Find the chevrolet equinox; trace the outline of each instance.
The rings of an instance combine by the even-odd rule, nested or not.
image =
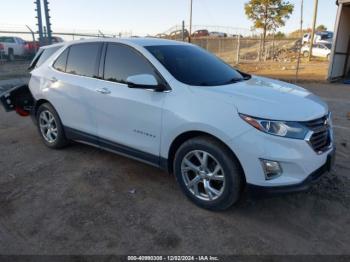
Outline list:
[[[331,116],[327,105],[316,96],[301,87],[279,81],[247,74],[235,69],[199,47],[186,43],[157,39],[137,38],[131,39],[96,39],[63,43],[41,48],[31,65],[31,77],[28,85],[13,88],[0,97],[6,111],[14,110],[22,116],[32,115],[43,141],[48,147],[56,149],[65,147],[71,140],[94,146],[139,160],[164,169],[174,175],[184,194],[198,206],[213,210],[226,209],[236,202],[245,188],[268,192],[287,192],[307,189],[311,183],[331,168],[334,156],[333,136]]]

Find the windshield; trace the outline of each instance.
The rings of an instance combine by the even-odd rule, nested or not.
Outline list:
[[[250,76],[242,74],[218,58],[199,47],[188,45],[162,45],[160,46],[146,46],[145,48],[179,81],[188,85],[201,86],[210,86],[225,85],[245,80],[250,78]]]

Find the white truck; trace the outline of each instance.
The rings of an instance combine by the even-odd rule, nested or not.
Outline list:
[[[0,43],[1,55],[5,57],[10,61],[13,61],[15,58],[15,56],[20,56],[18,57],[26,56],[28,52],[27,48],[26,41],[21,38],[17,37],[7,36],[0,36]]]
[[[318,43],[328,44],[332,44],[333,40],[333,32],[328,31],[324,31],[322,32],[316,32],[314,38],[314,44],[320,44]],[[309,43],[311,40],[311,34],[309,33],[305,33],[303,37],[303,44]]]

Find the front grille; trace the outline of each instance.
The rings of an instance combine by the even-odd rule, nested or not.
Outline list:
[[[328,115],[324,116],[324,117],[306,122],[302,123],[309,128],[312,133],[311,137],[309,137],[309,142],[311,146],[317,153],[321,153],[327,150],[330,146],[332,141],[331,140],[331,132],[329,124],[329,117]]]

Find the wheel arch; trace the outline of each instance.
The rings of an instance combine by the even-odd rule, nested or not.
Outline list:
[[[226,143],[221,139],[207,132],[193,130],[195,131],[187,131],[180,134],[173,140],[171,144],[168,152],[167,165],[168,172],[171,174],[173,173],[173,162],[177,151],[182,144],[190,139],[192,139],[198,137],[208,137],[215,140],[224,146],[231,154],[232,159],[239,165],[240,171],[241,171],[243,175],[244,183],[246,182],[245,179],[246,181],[244,170],[237,156],[230,147],[228,147]]]
[[[53,106],[48,100],[44,99],[40,99],[36,101],[34,107],[33,113],[36,118],[37,112],[39,108],[42,104],[48,103],[52,106]]]

